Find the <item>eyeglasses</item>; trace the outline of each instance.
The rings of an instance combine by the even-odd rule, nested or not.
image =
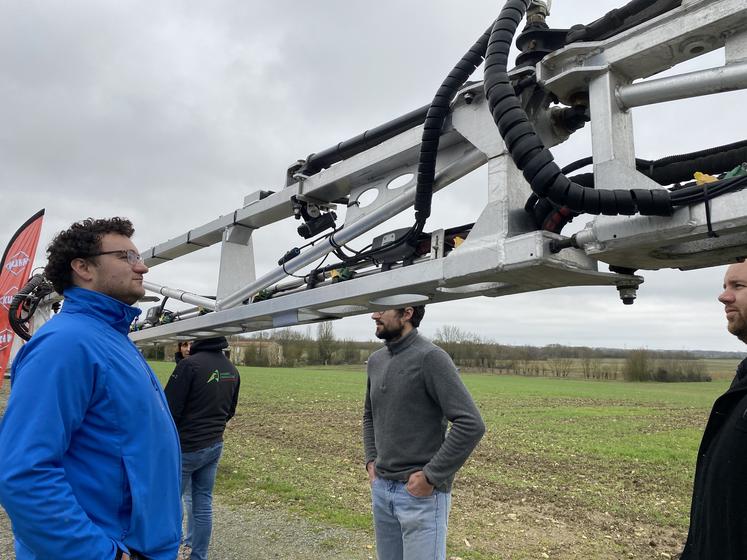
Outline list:
[[[117,250],[107,251],[96,253],[89,255],[89,257],[92,257],[111,254],[116,255],[121,259],[127,261],[129,265],[134,266],[137,264],[144,262],[143,258],[138,252],[134,250],[129,249],[127,250]]]

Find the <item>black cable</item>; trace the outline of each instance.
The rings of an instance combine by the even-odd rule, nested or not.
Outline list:
[[[671,197],[674,205],[679,206],[686,206],[697,203],[704,202],[706,198],[704,192],[702,185],[691,185],[677,190],[671,191]],[[708,184],[708,199],[712,199],[727,193],[743,189],[747,186],[747,175],[744,175],[721,180]]]
[[[566,38],[566,44],[581,41],[596,41],[606,39],[675,8],[681,5],[681,0],[634,0],[619,8],[614,9],[590,24],[572,26]]]
[[[696,171],[716,175],[729,171],[747,160],[747,140],[732,143],[683,154],[668,156],[654,160],[636,158],[636,170],[663,186],[690,180]],[[561,211],[560,207],[544,200],[532,192],[525,205],[525,211],[531,214],[537,227],[558,233],[578,213]],[[569,177],[572,182],[587,188],[595,188],[593,173],[583,173]],[[592,163],[592,157],[585,157],[569,164],[562,168],[561,173],[566,174],[584,167]]]
[[[330,244],[335,250],[335,254],[339,254],[343,255],[343,259],[349,258],[353,258],[358,255],[361,254],[369,248],[371,244],[366,245],[362,250],[356,250],[350,247],[346,244],[341,245],[337,243],[334,237],[330,237]],[[345,255],[342,251],[343,248],[353,253],[353,257]],[[344,226],[339,227],[329,235],[332,236],[343,228]]]
[[[565,166],[561,169],[561,173],[566,174],[566,175],[589,165],[593,164],[593,158],[590,156],[580,159]]]
[[[324,263],[328,258],[329,257],[329,253],[327,253],[321,260],[318,265],[307,274],[304,278],[304,280],[308,283],[310,278],[319,274],[321,268]]]
[[[8,308],[8,315],[9,323],[14,332],[25,341],[30,340],[31,336],[29,329],[29,322],[41,301],[47,296],[54,292],[54,289],[42,274],[35,274],[29,280],[13,297]]]
[[[423,106],[393,120],[368,130],[352,138],[343,141],[318,153],[312,154],[306,158],[306,162],[297,172],[307,176],[312,175],[340,161],[362,152],[422,123],[426,117],[428,106]]]
[[[417,178],[415,208],[417,234],[422,232],[425,222],[430,215],[435,173],[436,161],[441,132],[445,121],[449,114],[451,102],[458,91],[464,84],[477,67],[483,61],[491,28],[488,28],[483,34],[454,67],[440,86],[428,110],[424,124],[419,156]]]
[[[747,139],[728,144],[687,153],[668,156],[654,160],[636,158],[636,169],[640,172],[662,185],[666,185],[690,179],[695,171],[712,174],[724,172],[733,168],[747,160]],[[587,156],[562,167],[561,172],[566,175],[593,163],[593,157]]]
[[[747,140],[742,140],[736,142],[688,153],[669,156],[654,161],[642,160],[636,160],[643,165],[649,164],[655,167],[659,167],[666,166],[672,163],[676,163],[687,162],[699,158],[728,152],[735,150],[747,149]]]
[[[285,267],[286,262],[283,262],[282,265],[281,264],[283,270],[286,275],[295,278],[305,280],[305,277],[303,276],[299,276],[295,274],[288,272]]]
[[[410,241],[415,235],[417,223],[409,228],[408,232],[398,239],[379,248],[362,252],[353,257],[349,257],[345,259],[341,259],[344,264],[353,264],[367,260],[373,260],[377,255],[390,250]],[[336,243],[329,242],[335,248]]]
[[[712,226],[711,209],[709,191],[709,184],[703,184],[703,193],[705,210],[707,227],[708,235],[711,238],[718,237],[718,234],[714,231]]]

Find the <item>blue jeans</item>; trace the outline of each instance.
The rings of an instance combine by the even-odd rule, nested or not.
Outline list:
[[[183,494],[184,512],[184,517],[186,520],[186,532],[183,536],[183,544],[191,548],[192,536],[194,520],[192,505],[192,493],[191,476],[187,481],[186,487],[182,493]]]
[[[193,519],[191,541],[191,560],[206,560],[212,528],[212,494],[217,472],[218,463],[222,452],[223,442],[208,447],[197,451],[182,454],[182,476],[181,487],[183,495],[191,482],[192,514]]]
[[[431,496],[421,497],[412,496],[406,489],[406,482],[376,478],[372,485],[372,500],[377,552],[377,559],[382,560],[446,560],[446,537],[451,497],[450,493],[435,491]]]

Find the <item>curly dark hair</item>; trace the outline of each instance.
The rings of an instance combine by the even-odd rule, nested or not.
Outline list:
[[[47,248],[48,263],[45,268],[45,275],[59,294],[63,294],[64,290],[73,285],[71,263],[75,258],[86,258],[101,250],[101,240],[104,235],[112,233],[122,235],[129,238],[134,234],[134,229],[129,219],[118,217],[114,217],[110,219],[98,219],[88,218],[82,221],[74,223],[67,229],[57,234]]]

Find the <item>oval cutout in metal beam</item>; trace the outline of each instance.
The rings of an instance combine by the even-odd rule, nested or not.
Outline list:
[[[359,208],[363,208],[368,206],[374,202],[378,198],[379,190],[375,188],[372,188],[367,190],[360,194],[356,200],[357,204]]]
[[[384,296],[370,300],[371,305],[384,308],[400,308],[409,305],[421,305],[430,301],[430,299],[427,295],[417,294],[396,294],[394,295]]]
[[[412,182],[414,175],[413,173],[407,173],[396,177],[387,183],[387,189],[393,190],[394,189],[400,188]]]

